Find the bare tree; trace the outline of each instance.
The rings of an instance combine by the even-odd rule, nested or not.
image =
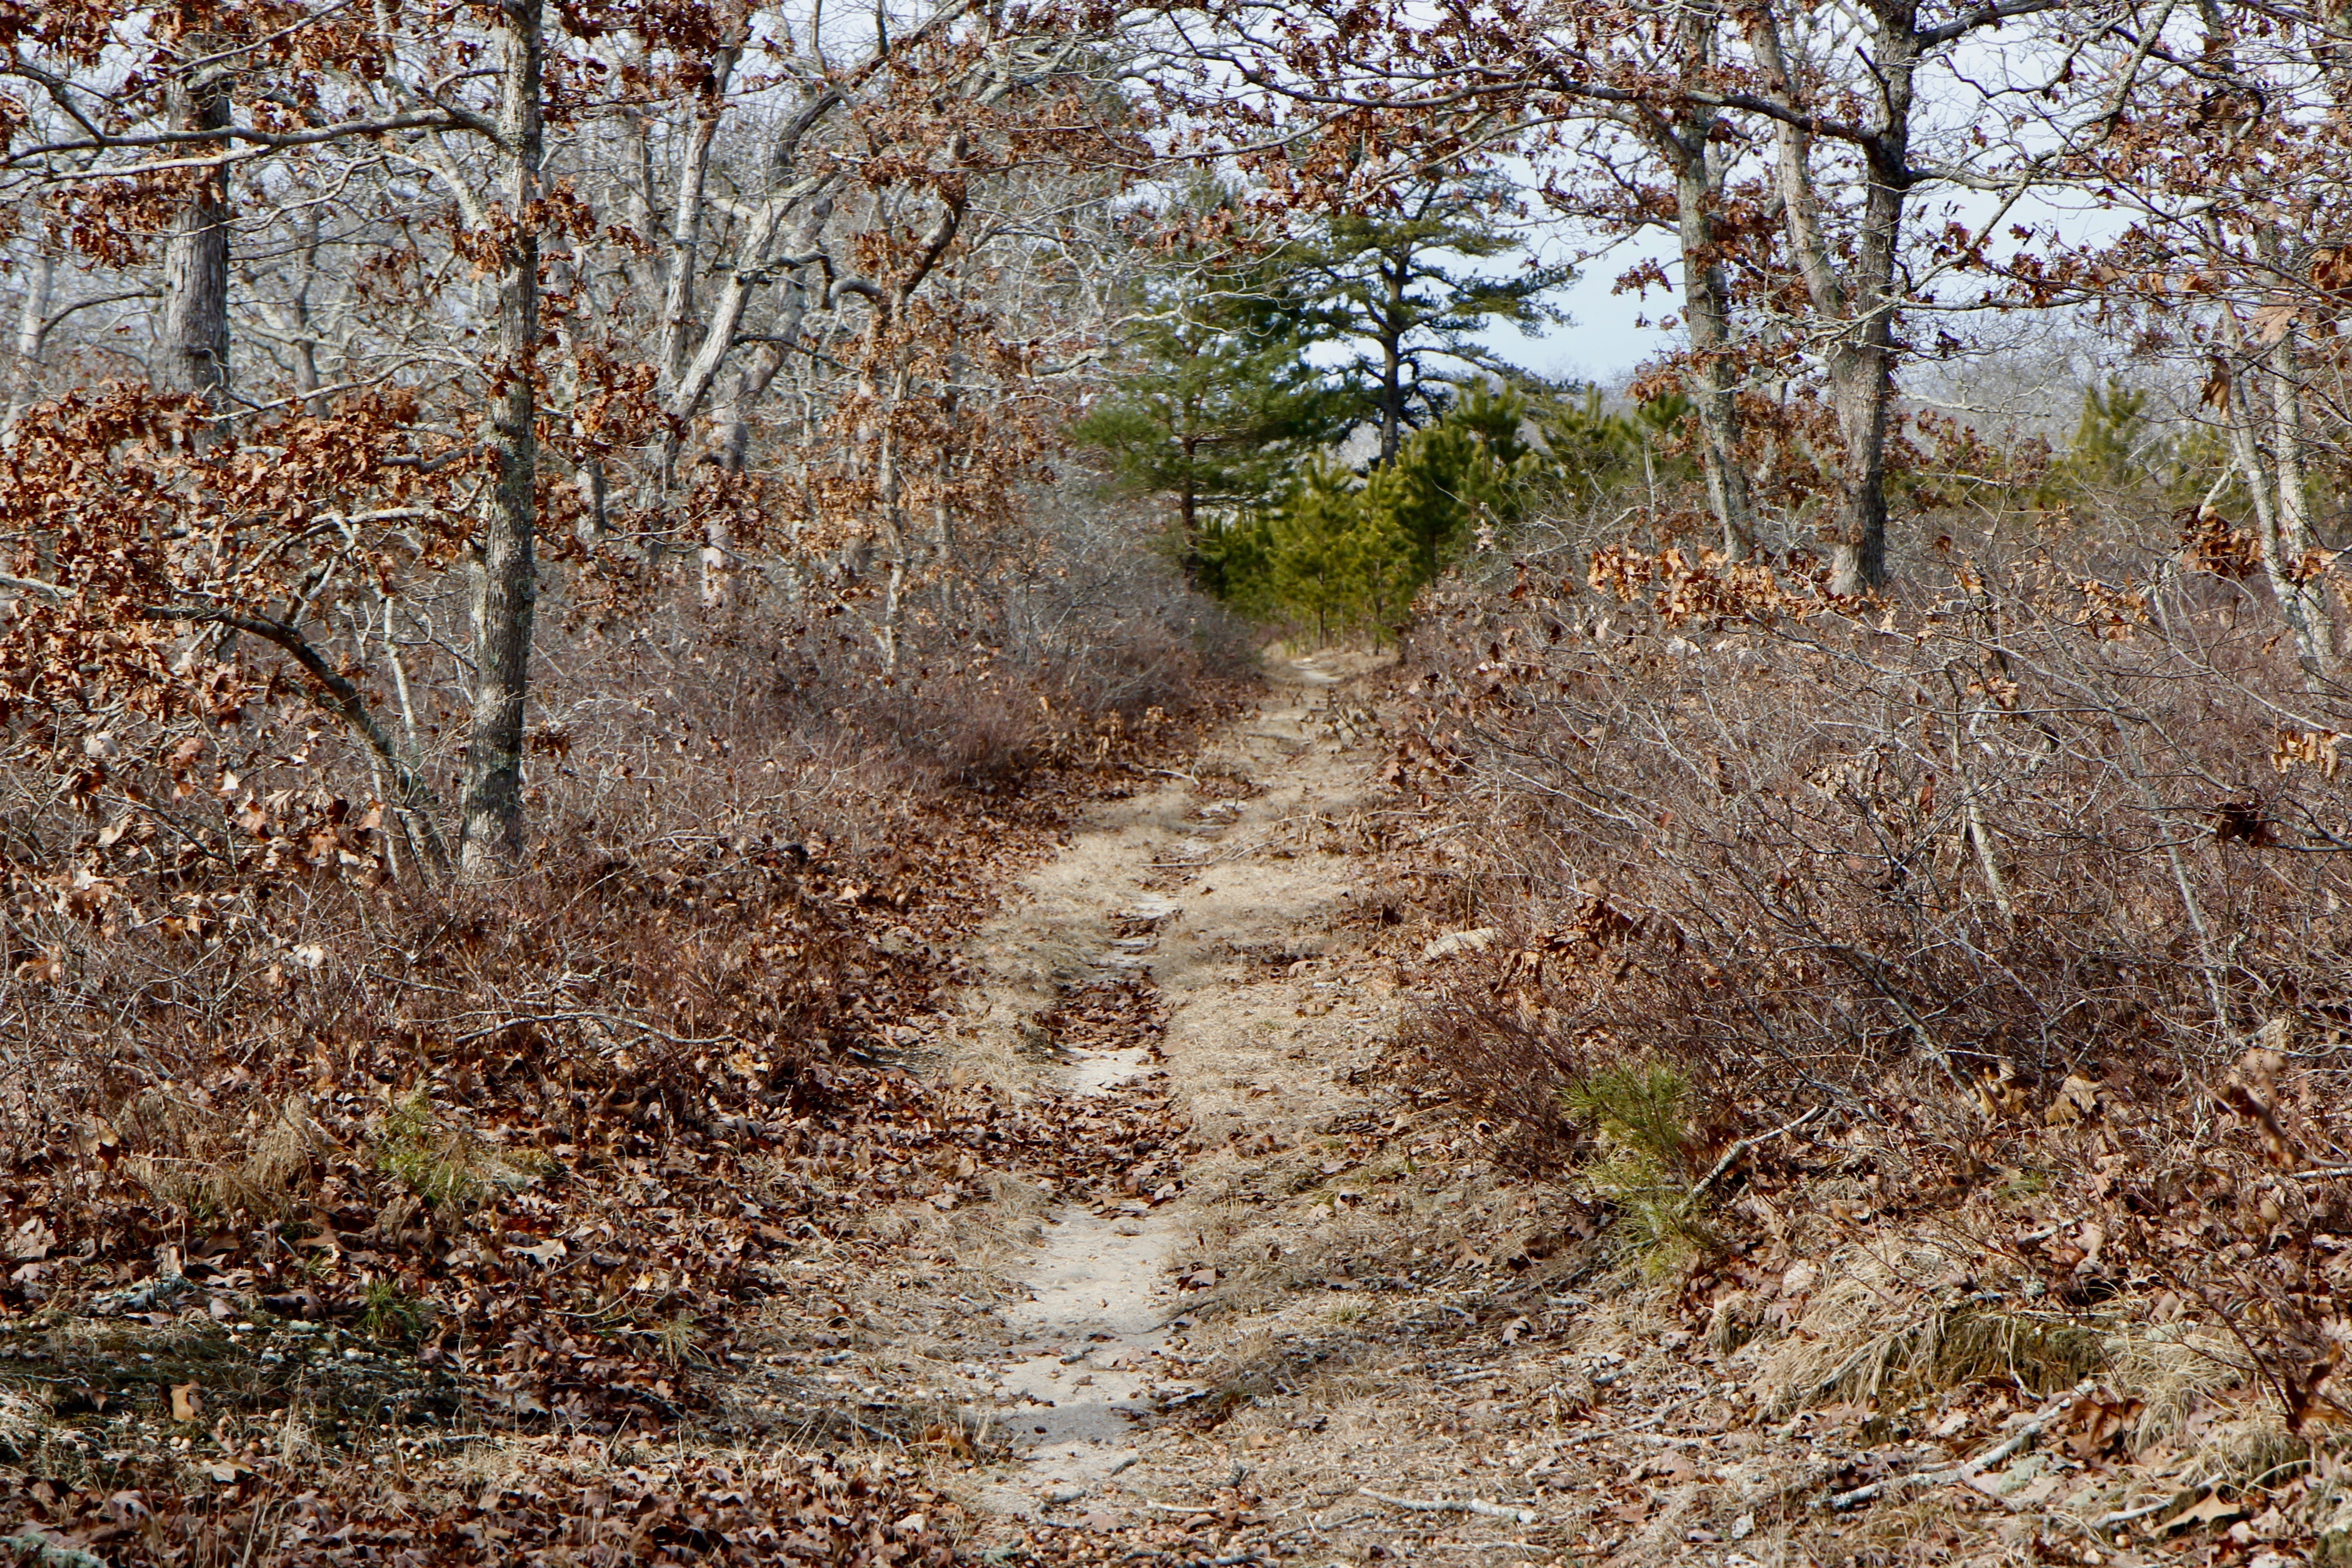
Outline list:
[[[501,83],[494,135],[503,206],[492,215],[497,224],[497,332],[487,425],[496,470],[484,500],[480,542],[480,589],[475,640],[476,683],[461,816],[465,869],[478,874],[512,861],[524,849],[521,773],[526,700],[538,584],[534,559],[537,518],[540,250],[534,207],[540,199],[542,149],[542,44],[541,0],[501,0],[499,14]]]
[[[166,89],[167,121],[173,145],[197,156],[197,166],[186,170],[187,191],[165,245],[156,373],[157,384],[165,390],[196,395],[217,409],[226,405],[230,373],[228,311],[230,218],[227,163],[216,161],[226,149],[219,134],[232,124],[227,73],[216,64],[201,61],[175,77]],[[202,55],[217,42],[209,34],[187,35],[182,46]]]

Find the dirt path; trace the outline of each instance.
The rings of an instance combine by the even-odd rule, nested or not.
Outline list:
[[[971,1441],[923,1439],[929,1480],[955,1507],[970,1555],[992,1563],[1211,1565],[1453,1563],[1761,1568],[1931,1560],[1966,1540],[2002,1553],[2032,1533],[2000,1498],[1940,1496],[1855,1516],[1823,1506],[1841,1486],[1952,1458],[1948,1446],[1879,1421],[1859,1403],[1803,1409],[1811,1333],[1766,1340],[1733,1311],[1695,1314],[1673,1272],[1648,1270],[1578,1191],[1499,1166],[1490,1129],[1387,1073],[1402,1013],[1443,994],[1483,931],[1473,861],[1451,847],[1459,823],[1378,781],[1381,761],[1349,669],[1337,661],[1286,664],[1265,702],[1156,786],[1096,806],[963,952],[975,980],[923,1072],[990,1079],[1076,1141],[1147,1122],[1164,1131],[1072,1170],[1150,1172],[1112,1190],[1089,1176],[997,1175],[992,1201],[921,1218],[942,1240],[926,1266],[877,1269],[839,1321],[858,1332],[819,1362],[826,1387],[854,1384],[866,1416],[909,1433],[964,1432]],[[1072,1002],[1145,974],[1160,1012],[1157,1028],[1065,1029]],[[1767,1205],[1725,1215],[1726,1228],[1792,1223]],[[2000,1482],[2021,1490],[2045,1461],[2027,1454]],[[1992,1411],[2013,1426],[2032,1401]]]
[[[1355,896],[1340,859],[1311,847],[1317,819],[1352,808],[1366,768],[1335,748],[1326,696],[1342,679],[1310,658],[1278,666],[1275,696],[1194,763],[1194,773],[1097,813],[1060,856],[1027,879],[1027,897],[989,926],[972,946],[988,973],[982,1040],[992,1039],[998,1061],[1022,1052],[1019,1026],[1073,984],[1142,969],[1155,982],[1168,1015],[1160,1046],[1097,1050],[1031,1068],[1036,1080],[1084,1094],[1110,1095],[1144,1081],[1181,1100],[1193,1121],[1192,1172],[1235,1131],[1331,1113],[1361,1097],[1333,1079],[1327,1062],[1292,1045],[1301,1017],[1330,985],[1304,976],[1331,945],[1330,925]],[[1138,1201],[1113,1219],[1066,1204],[1046,1214],[1037,1247],[1014,1279],[1018,1299],[1002,1316],[1014,1341],[992,1392],[1020,1463],[988,1480],[975,1500],[1006,1516],[1041,1518],[1094,1500],[1112,1479],[1143,1465],[1129,1490],[1158,1468],[1138,1421],[1153,1405],[1199,1393],[1182,1342],[1188,1300],[1178,1266],[1201,1257],[1231,1226],[1213,1194],[1223,1184],[1189,1174],[1184,1194],[1155,1205]],[[1373,1015],[1351,1007],[1338,1024],[1369,1041]],[[1205,1261],[1185,1284],[1216,1274]]]
[[[972,980],[913,1067],[926,1077],[987,1081],[1081,1141],[1150,1135],[1071,1163],[1066,1192],[1019,1162],[974,1174],[992,1202],[916,1206],[909,1237],[875,1253],[819,1350],[795,1341],[746,1429],[822,1431],[814,1405],[845,1405],[864,1436],[902,1432],[982,1561],[1087,1564],[1461,1562],[1493,1568],[1590,1561],[1754,1568],[1790,1562],[1759,1523],[1788,1489],[1819,1480],[1805,1445],[1760,1465],[1742,1447],[1720,1374],[1656,1289],[1614,1274],[1579,1204],[1496,1169],[1480,1131],[1439,1100],[1417,1101],[1382,1071],[1401,1017],[1464,947],[1476,906],[1445,821],[1377,782],[1386,748],[1368,721],[1360,659],[1284,663],[1268,697],[1185,765],[1125,799],[1099,802],[961,952]],[[1124,995],[1111,1027],[1069,1025],[1103,995]]]
[[[1003,1189],[989,1245],[959,1259],[969,1313],[930,1334],[929,1365],[950,1375],[893,1394],[955,1408],[978,1453],[935,1468],[934,1483],[966,1509],[986,1560],[1093,1563],[1457,1561],[1495,1568],[1561,1562],[1607,1538],[1643,1559],[1755,1564],[1746,1550],[1689,1555],[1694,1507],[1731,1519],[1748,1503],[1717,1479],[1653,1486],[1639,1467],[1660,1450],[1656,1419],[1684,1373],[1660,1349],[1669,1325],[1632,1297],[1587,1301],[1565,1283],[1588,1270],[1554,1205],[1499,1175],[1449,1109],[1415,1103],[1375,1070],[1431,958],[1459,946],[1462,894],[1440,824],[1375,784],[1381,755],[1361,721],[1360,659],[1286,663],[1268,699],[1160,785],[1097,807],[964,953],[980,981],[963,998],[961,1026],[925,1070],[992,1078],[1016,1095],[1079,1094],[1061,1113],[1083,1130],[1087,1107],[1166,1103],[1183,1123],[1181,1183],[1050,1202]],[[1147,972],[1165,1016],[1157,1038],[1069,1052],[1036,1023],[1075,994]],[[945,1277],[877,1284],[872,1300],[940,1295]],[[908,1336],[877,1331],[875,1352]]]

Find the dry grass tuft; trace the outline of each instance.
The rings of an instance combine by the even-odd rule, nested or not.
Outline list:
[[[1915,1243],[1893,1255],[1850,1246],[1832,1256],[1791,1332],[1760,1353],[1755,1385],[1760,1405],[1776,1418],[1827,1398],[1864,1399],[1919,1382],[1932,1372],[1942,1346],[1948,1311],[1920,1302],[1913,1280],[1935,1278],[1949,1267],[1948,1256],[1930,1245]]]
[[[2246,1382],[2242,1351],[2221,1331],[2187,1320],[2149,1327],[2147,1301],[2119,1297],[2095,1314],[2059,1310],[2028,1310],[1966,1299],[1940,1300],[1916,1285],[1948,1271],[1954,1249],[1948,1244],[1915,1243],[1890,1253],[1849,1247],[1834,1254],[1789,1334],[1752,1347],[1759,1404],[1768,1415],[1781,1417],[1810,1405],[1833,1400],[1913,1399],[1984,1381],[2047,1397],[2095,1375],[2118,1398],[2142,1403],[2132,1434],[2135,1449],[2151,1449],[2179,1436],[2195,1411]]]
[[[2109,1381],[2119,1393],[2144,1403],[2134,1429],[2133,1447],[2145,1451],[2173,1440],[2190,1428],[2192,1417],[2221,1395],[2245,1386],[2244,1357],[2239,1346],[2219,1329],[2185,1319],[2151,1326],[2145,1318],[2146,1304],[2117,1302],[2107,1343]]]
[[[28,1456],[50,1414],[48,1405],[28,1393],[0,1389],[0,1453],[21,1458]]]
[[[252,1106],[242,1118],[192,1102],[173,1087],[146,1089],[118,1108],[114,1122],[130,1154],[131,1175],[168,1211],[184,1212],[200,1221],[223,1219],[241,1210],[258,1216],[286,1217],[311,1200],[321,1166],[317,1157],[322,1136],[312,1119],[308,1096],[295,1092],[273,1103]]]

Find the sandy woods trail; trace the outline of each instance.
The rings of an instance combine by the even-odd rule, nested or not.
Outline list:
[[[1472,930],[1454,825],[1379,785],[1387,750],[1368,710],[1370,659],[1330,657],[1276,664],[1271,694],[1158,787],[1097,807],[966,952],[983,980],[964,996],[961,1027],[930,1070],[981,1076],[1062,1105],[1074,1140],[1140,1125],[1169,1127],[1167,1155],[1132,1163],[1118,1188],[1022,1194],[1000,1183],[994,1247],[972,1247],[960,1331],[936,1345],[926,1397],[980,1438],[976,1455],[936,1468],[932,1483],[970,1510],[968,1547],[991,1561],[1169,1564],[1374,1562],[1409,1556],[1502,1568],[1626,1552],[1621,1560],[1757,1564],[1752,1524],[1712,1550],[1690,1539],[1701,1520],[1735,1520],[1780,1482],[1680,1463],[1664,1484],[1643,1468],[1705,1440],[1675,1430],[1718,1414],[1665,1343],[1673,1327],[1641,1300],[1580,1297],[1569,1286],[1594,1268],[1577,1215],[1487,1163],[1478,1134],[1441,1104],[1417,1102],[1378,1071],[1414,986],[1485,933]],[[1094,1035],[1060,1026],[1078,999],[1148,973],[1159,1027]]]
[[[1294,1040],[1307,997],[1329,1011],[1314,981],[1255,987],[1251,981],[1306,969],[1329,944],[1334,914],[1356,894],[1311,845],[1320,819],[1352,810],[1366,768],[1339,755],[1328,696],[1341,679],[1316,659],[1277,664],[1275,694],[1160,787],[1097,810],[1061,855],[1026,879],[1027,896],[979,934],[971,952],[988,976],[974,1028],[979,1058],[1000,1069],[1015,1058],[1032,1082],[1081,1097],[1173,1099],[1190,1124],[1183,1166],[1265,1121],[1262,1102],[1353,1098]],[[1044,1214],[1032,1254],[1010,1260],[1014,1299],[1001,1313],[1012,1342],[988,1374],[985,1406],[1019,1462],[987,1478],[973,1500],[1007,1519],[1043,1518],[1100,1500],[1108,1482],[1129,1475],[1128,1492],[1143,1489],[1160,1468],[1146,1425],[1159,1409],[1200,1396],[1185,1348],[1187,1300],[1217,1279],[1209,1237],[1225,1227],[1171,1163],[1164,1183],[1147,1176],[1131,1195],[1108,1203],[1056,1202]],[[1069,1046],[1042,1036],[1033,1020],[1051,1014],[1057,998],[1127,976],[1149,976],[1162,1013],[1158,1040]],[[1368,1036],[1371,1015],[1349,1008],[1340,1027]],[[1104,1521],[1100,1507],[1080,1507],[1079,1515]]]
[[[1370,1074],[1391,1035],[1403,966],[1446,933],[1445,897],[1411,899],[1391,881],[1397,860],[1361,851],[1399,833],[1373,783],[1380,760],[1356,680],[1370,661],[1331,657],[1279,663],[1273,693],[1160,786],[1097,808],[968,952],[986,980],[971,995],[948,1071],[992,1075],[1020,1091],[1076,1096],[1073,1137],[1087,1137],[1084,1106],[1171,1105],[1181,1131],[1175,1156],[1112,1194],[1060,1194],[1030,1209],[1034,1224],[993,1259],[1000,1284],[982,1358],[961,1360],[935,1392],[994,1457],[940,1481],[973,1509],[976,1538],[999,1554],[1064,1560],[1357,1558],[1433,1546],[1549,1558],[1532,1510],[1415,1510],[1360,1495],[1364,1486],[1423,1501],[1496,1497],[1495,1481],[1471,1476],[1463,1413],[1500,1444],[1520,1426],[1496,1390],[1462,1384],[1548,1309],[1542,1293],[1496,1306],[1491,1284],[1517,1279],[1465,1238],[1517,1252],[1541,1226],[1485,1180],[1455,1167],[1442,1113],[1425,1120]],[[1149,975],[1160,1013],[1158,1034],[1071,1043],[1036,1020],[1138,973]]]
[[[1268,695],[1210,738],[1179,770],[1160,770],[1126,797],[1097,801],[960,951],[961,984],[919,1035],[905,1030],[903,1065],[930,1083],[987,1086],[1066,1149],[982,1149],[948,1188],[876,1220],[853,1246],[794,1265],[737,1368],[716,1380],[717,1433],[918,1447],[992,1457],[940,1479],[983,1519],[1041,1519],[1125,1476],[1129,1491],[1155,1471],[1163,1415],[1203,1397],[1188,1311],[1244,1272],[1223,1256],[1275,1151],[1296,1148],[1304,1123],[1333,1121],[1363,1099],[1341,1080],[1376,1048],[1379,998],[1320,972],[1360,899],[1349,858],[1327,852],[1329,822],[1358,810],[1375,753],[1350,744],[1351,679],[1372,660],[1341,655],[1273,662]]]
[[[1362,659],[1282,663],[1265,700],[1148,788],[1096,805],[961,952],[971,980],[907,1058],[927,1080],[993,1083],[1063,1150],[985,1152],[949,1188],[906,1206],[851,1268],[809,1268],[721,1392],[721,1434],[841,1445],[924,1465],[969,1554],[994,1561],[1176,1563],[1367,1561],[1416,1553],[1509,1568],[1637,1535],[1660,1489],[1612,1453],[1586,1452],[1596,1415],[1635,1464],[1657,1456],[1663,1406],[1695,1405],[1646,1318],[1566,1292],[1563,1271],[1583,1268],[1555,1205],[1498,1178],[1447,1108],[1413,1102],[1377,1071],[1413,984],[1463,942],[1464,896],[1449,825],[1378,785],[1386,747],[1370,726]],[[1664,1509],[1652,1523],[1657,1542],[1682,1547],[1688,1511]]]
[[[970,1209],[968,1246],[900,1298],[928,1303],[929,1344],[896,1378],[857,1373],[872,1420],[919,1401],[963,1440],[929,1467],[926,1482],[960,1508],[960,1547],[982,1562],[1212,1568],[1284,1563],[1737,1568],[1929,1562],[2154,1563],[2038,1507],[2067,1459],[2028,1451],[2032,1430],[2081,1392],[1995,1394],[1981,1424],[1915,1431],[1826,1397],[1861,1356],[1895,1354],[1905,1325],[1886,1318],[1861,1254],[1842,1255],[1856,1278],[1789,1335],[1769,1339],[1692,1302],[1678,1274],[1645,1269],[1587,1192],[1498,1170],[1488,1129],[1385,1073],[1404,1012],[1458,980],[1466,950],[1488,943],[1457,819],[1380,783],[1388,754],[1364,707],[1378,691],[1334,659],[1281,666],[1271,695],[1155,787],[1097,805],[965,952],[975,980],[926,1070],[986,1078],[1035,1105],[1069,1142],[1125,1145],[1043,1190],[1029,1164]],[[1859,1481],[1935,1468],[1980,1451],[2007,1466],[1965,1496],[1904,1494],[1879,1510],[1832,1506]],[[1830,1224],[1762,1201],[1722,1215],[1725,1226]],[[909,1342],[870,1315],[864,1368]]]
[[[1391,753],[1365,705],[1379,699],[1362,659],[1283,662],[1262,704],[1125,799],[1097,800],[959,953],[968,980],[906,1045],[906,1066],[933,1085],[987,1085],[1026,1133],[978,1146],[944,1187],[878,1215],[869,1231],[794,1262],[718,1391],[714,1438],[860,1451],[877,1467],[918,1466],[961,1554],[978,1561],[1169,1567],[1281,1563],[1702,1563],[1734,1568],[1797,1561],[1769,1540],[1786,1500],[1822,1480],[1806,1437],[1750,1456],[1713,1359],[1640,1282],[1603,1284],[1609,1256],[1578,1203],[1496,1171],[1480,1129],[1382,1074],[1402,1011],[1479,942],[1458,822],[1379,782]]]

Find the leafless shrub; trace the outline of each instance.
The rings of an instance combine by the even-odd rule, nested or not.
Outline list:
[[[661,1179],[729,1200],[689,1199],[621,1313],[592,1301],[593,1268],[552,1281],[600,1312],[596,1354],[628,1361],[659,1325],[696,1321],[705,1341],[733,1332],[717,1302],[762,1289],[756,1257],[733,1251],[704,1215],[732,1211],[754,1165],[777,1238],[887,1208],[896,1165],[859,1161],[876,1122],[922,1118],[920,1088],[870,1065],[954,977],[947,953],[1014,864],[1046,843],[1068,802],[1213,704],[1239,668],[1185,637],[1186,593],[1164,563],[1066,616],[1057,641],[1015,636],[981,569],[953,625],[911,618],[895,677],[818,581],[744,584],[726,605],[705,606],[691,584],[548,578],[526,784],[541,838],[512,874],[454,886],[426,878],[380,800],[366,754],[321,725],[255,648],[255,690],[238,711],[192,722],[180,776],[132,769],[154,746],[96,746],[83,787],[43,767],[0,774],[0,858],[8,875],[10,952],[0,983],[0,1219],[11,1235],[6,1300],[68,1303],[158,1268],[156,1247],[226,1238],[204,1267],[241,1269],[288,1314],[356,1310],[371,1292],[417,1300],[532,1370],[520,1387],[549,1387],[536,1341],[538,1270],[575,1255],[516,1232],[516,1215],[563,1212],[559,1229],[625,1202],[626,1170],[693,1150]],[[432,779],[459,777],[467,683],[444,649],[467,611],[458,581],[403,608],[406,686],[382,705]],[[15,745],[81,749],[139,714],[16,714]],[[581,1384],[621,1423],[629,1384],[604,1367]]]
[[[2340,1105],[2351,992],[2341,854],[2352,833],[2336,750],[2352,722],[2341,688],[2307,681],[2268,610],[2217,581],[2097,582],[2033,559],[1999,574],[1963,567],[1899,603],[1841,604],[1760,565],[1601,551],[1579,584],[1528,563],[1508,595],[1462,589],[1438,598],[1408,662],[1418,710],[1393,777],[1477,808],[1485,838],[1475,853],[1504,942],[1464,962],[1407,1033],[1406,1071],[1517,1127],[1531,1158],[1568,1159],[1590,1128],[1567,1092],[1606,1066],[1654,1061],[1685,1078],[1689,1166],[1740,1178],[1838,1173],[1856,1215],[1936,1214],[1983,1289],[2081,1314],[2127,1292],[2224,1329],[2242,1373],[2266,1382],[2294,1422],[2326,1403],[2344,1286],[2345,1182],[2314,1173],[2352,1163]],[[1830,1163],[1765,1133],[1813,1111]]]

